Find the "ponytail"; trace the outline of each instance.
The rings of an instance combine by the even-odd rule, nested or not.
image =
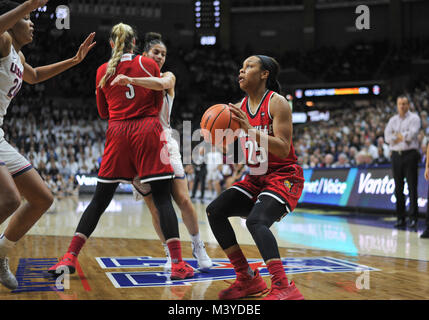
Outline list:
[[[114,46],[112,50],[112,55],[108,63],[106,73],[102,78],[99,83],[99,87],[104,87],[108,79],[116,72],[116,68],[119,63],[122,56],[124,52],[128,52],[134,50],[134,46],[133,41],[135,38],[135,33],[133,29],[128,25],[121,23],[119,23],[112,28],[110,39],[114,42]]]

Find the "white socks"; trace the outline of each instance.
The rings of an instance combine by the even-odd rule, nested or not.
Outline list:
[[[11,241],[7,239],[4,235],[5,234],[1,234],[0,237],[0,258],[3,258],[7,256],[9,251],[15,246],[16,242]]]
[[[167,244],[166,243],[162,243],[162,244],[164,248],[165,253],[167,257],[170,257],[169,249]]]
[[[190,235],[191,239],[194,244],[196,244],[200,242],[200,237],[199,233],[198,233],[194,235]]]

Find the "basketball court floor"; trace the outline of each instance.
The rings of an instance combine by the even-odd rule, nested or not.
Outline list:
[[[228,286],[235,277],[234,271],[214,238],[206,217],[204,203],[194,203],[197,210],[201,237],[205,242],[207,252],[214,262],[214,268],[206,273],[196,271],[194,278],[183,281],[171,281],[163,269],[165,258],[163,249],[152,226],[150,213],[143,201],[136,202],[131,195],[117,195],[101,219],[97,228],[82,250],[76,272],[63,282],[48,277],[45,271],[65,253],[83,211],[90,201],[90,196],[84,195],[77,198],[70,198],[58,201],[16,246],[14,255],[10,256],[10,266],[19,281],[19,288],[12,292],[0,285],[0,300],[216,300],[218,292]],[[418,238],[425,228],[422,220],[417,231],[392,229],[396,217],[377,214],[369,215],[330,211],[311,210],[300,208],[271,227],[277,239],[284,266],[289,279],[294,281],[307,300],[391,300],[404,300],[429,299],[429,240]],[[242,218],[231,218],[238,240],[252,267],[259,267],[266,282],[270,285],[269,275]],[[178,213],[182,243],[183,258],[196,268],[196,262],[192,255],[190,238],[176,207]],[[0,227],[0,231],[4,230],[6,223]]]

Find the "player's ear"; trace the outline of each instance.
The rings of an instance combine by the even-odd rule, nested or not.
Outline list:
[[[111,39],[109,42],[112,49],[113,49],[115,45],[113,41]]]
[[[261,75],[261,80],[265,80],[263,79],[267,80],[269,76],[269,73],[271,73],[267,70],[262,70]]]

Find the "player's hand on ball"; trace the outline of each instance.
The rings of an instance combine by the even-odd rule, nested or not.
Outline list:
[[[121,85],[124,86],[131,83],[131,79],[128,77],[122,74],[118,74],[120,75],[117,75],[113,81],[112,80],[111,86],[117,85]]]
[[[245,112],[244,112],[233,104],[231,103],[227,104],[229,105],[230,109],[233,114],[232,118],[239,122],[241,128],[247,133],[248,131],[249,130],[253,128],[250,124],[248,120],[248,118]]]

